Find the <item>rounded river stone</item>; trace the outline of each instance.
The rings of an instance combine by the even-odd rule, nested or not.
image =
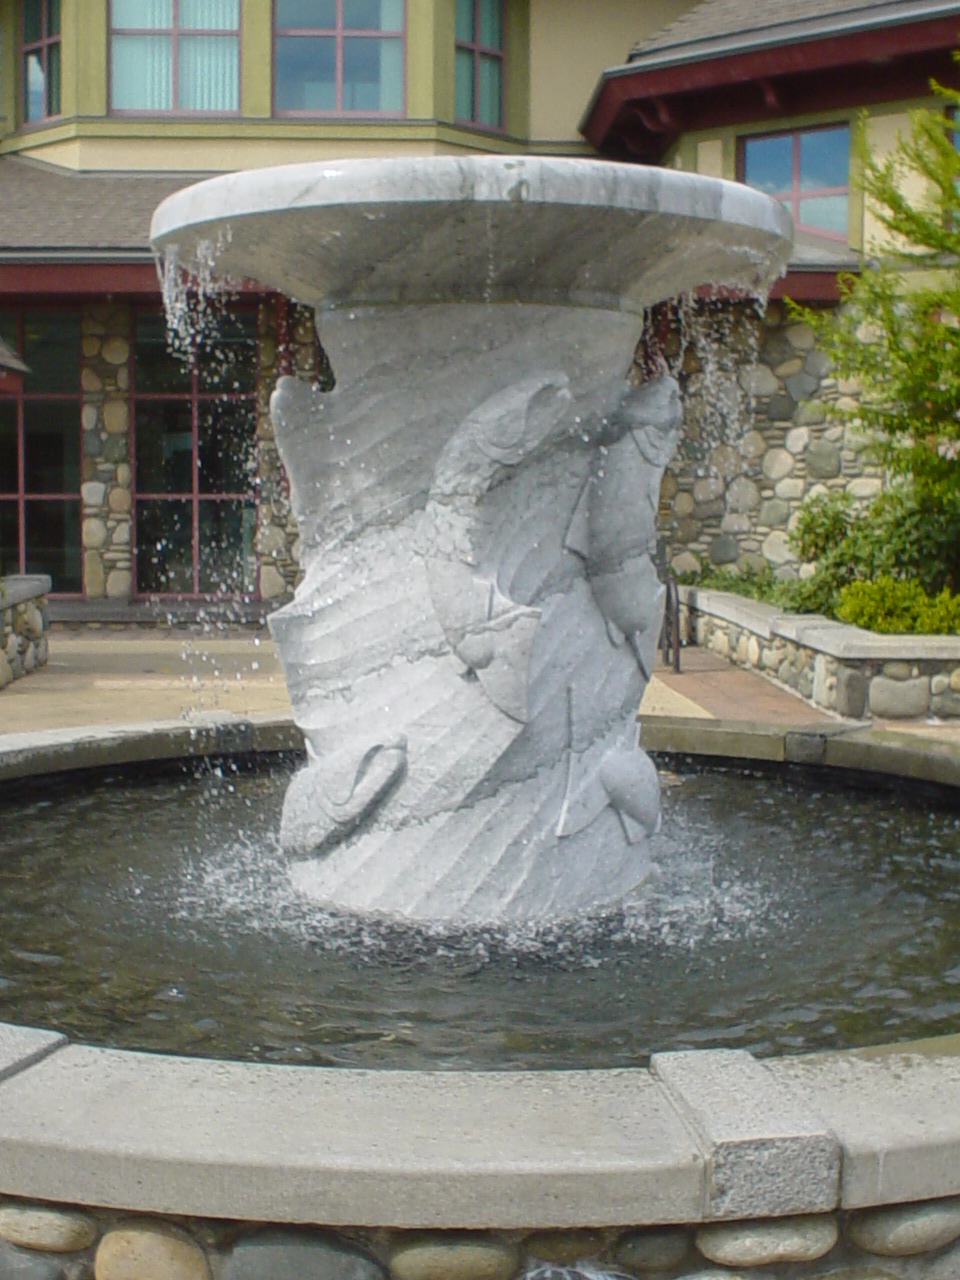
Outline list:
[[[0,1236],[11,1243],[26,1248],[58,1253],[87,1249],[97,1238],[96,1224],[85,1214],[39,1206],[6,1205],[0,1207]]]
[[[396,1249],[390,1259],[390,1270],[395,1280],[512,1280],[521,1263],[519,1251],[507,1243],[489,1240],[437,1238],[404,1245]]]
[[[696,1244],[702,1254],[710,1260],[726,1266],[750,1267],[782,1263],[811,1261],[827,1254],[836,1244],[839,1232],[836,1218],[825,1215],[808,1215],[777,1220],[707,1225],[696,1232]]]
[[[630,1272],[668,1270],[679,1265],[689,1253],[690,1241],[688,1233],[681,1229],[664,1228],[637,1231],[626,1234],[618,1242],[615,1255],[617,1262]]]
[[[362,1252],[330,1237],[315,1233],[293,1230],[271,1230],[242,1240],[234,1246],[223,1268],[221,1280],[382,1280],[385,1274],[377,1262]]]
[[[544,1262],[565,1263],[581,1262],[602,1257],[605,1243],[601,1232],[588,1230],[548,1230],[532,1234],[524,1240],[524,1250],[528,1257]]]
[[[908,1256],[942,1248],[960,1237],[960,1197],[938,1201],[865,1211],[852,1216],[847,1227],[847,1234],[850,1240],[864,1251],[890,1257]]]
[[[210,1271],[205,1254],[196,1242],[186,1234],[165,1226],[139,1223],[121,1226],[107,1232],[101,1240],[96,1253],[94,1267],[95,1280],[210,1280]]]

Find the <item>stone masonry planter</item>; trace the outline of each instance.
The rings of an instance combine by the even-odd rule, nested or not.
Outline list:
[[[685,642],[698,644],[741,666],[753,668],[791,688],[814,705],[850,718],[912,719],[929,715],[944,718],[960,717],[960,636],[881,635],[819,616],[785,614],[776,606],[709,589],[680,586],[681,634]]]
[[[16,679],[27,674],[46,663],[48,647],[47,634],[47,595],[52,584],[48,575],[18,575],[0,578],[0,691]]]

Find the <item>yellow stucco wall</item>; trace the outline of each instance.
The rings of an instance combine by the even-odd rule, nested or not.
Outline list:
[[[866,146],[869,154],[876,160],[881,161],[888,156],[896,146],[898,135],[907,135],[910,131],[910,115],[906,108],[872,114],[865,122],[864,129]],[[862,244],[867,253],[881,251],[884,245],[890,242],[890,234],[876,219],[867,203],[862,212]],[[918,174],[906,174],[900,187],[914,205],[922,205],[926,195],[925,181]]]
[[[604,69],[625,63],[632,45],[641,37],[668,23],[692,6],[691,0],[542,0],[530,0],[529,60],[530,73],[530,113],[529,134],[532,144],[572,142],[583,145],[577,126]]]
[[[0,137],[13,130],[16,124],[16,96],[15,83],[16,61],[15,54],[16,30],[15,19],[16,15],[15,0],[0,0]]]

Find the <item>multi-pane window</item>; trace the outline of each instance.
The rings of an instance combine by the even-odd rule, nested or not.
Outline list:
[[[141,595],[253,595],[257,588],[255,545],[256,318],[248,313],[224,319],[207,355],[192,366],[169,354],[163,316],[150,310],[136,314],[133,359],[135,591]]]
[[[827,127],[741,139],[741,177],[744,182],[782,201],[791,213],[797,230],[813,232],[836,240],[847,240],[848,217],[850,132],[847,124]]]
[[[404,107],[404,0],[275,0],[275,113],[285,115],[402,115]]]
[[[36,310],[19,313],[0,312],[0,336],[29,366],[21,388],[0,395],[0,561],[3,571],[50,574],[54,593],[79,594],[82,588],[81,517],[81,339],[79,314],[73,312]]]
[[[110,0],[110,104],[113,111],[201,113],[230,113],[239,111],[240,0]]]
[[[456,21],[455,113],[458,121],[469,122],[490,129],[502,129],[503,65],[503,0],[456,0]]]
[[[60,0],[24,0],[22,10],[22,50],[23,120],[28,123],[60,114],[61,47],[60,42]]]

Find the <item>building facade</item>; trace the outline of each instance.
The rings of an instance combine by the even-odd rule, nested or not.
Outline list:
[[[798,561],[788,539],[804,501],[820,493],[842,489],[860,503],[878,494],[884,478],[865,450],[866,440],[829,413],[831,403],[855,409],[858,388],[835,379],[806,326],[792,321],[785,299],[829,307],[837,305],[837,273],[858,270],[863,256],[883,255],[885,234],[857,188],[861,146],[881,160],[910,128],[911,109],[938,103],[930,83],[958,84],[954,51],[960,43],[960,4],[938,0],[769,0],[759,11],[749,0],[704,0],[660,31],[636,41],[627,61],[604,71],[581,120],[582,133],[606,157],[652,163],[748,183],[783,201],[793,216],[797,237],[789,269],[762,315],[748,307],[704,303],[680,354],[680,373],[686,384],[687,427],[679,456],[665,479],[660,520],[673,570],[692,573],[710,566],[753,569],[769,566],[784,577],[813,571]],[[910,197],[923,201],[922,183],[904,173]]]
[[[677,9],[662,0],[428,0],[0,0],[0,338],[27,368],[0,385],[0,564],[3,572],[50,572],[55,616],[96,617],[182,616],[215,605],[241,616],[289,594],[297,578],[296,540],[266,406],[277,375],[291,369],[326,377],[307,312],[252,290],[236,300],[209,350],[174,355],[167,349],[156,269],[146,241],[152,210],[168,193],[216,172],[301,161],[368,155],[499,153],[595,155],[577,128],[580,112],[603,68],[618,60],[638,23],[652,33]]]

